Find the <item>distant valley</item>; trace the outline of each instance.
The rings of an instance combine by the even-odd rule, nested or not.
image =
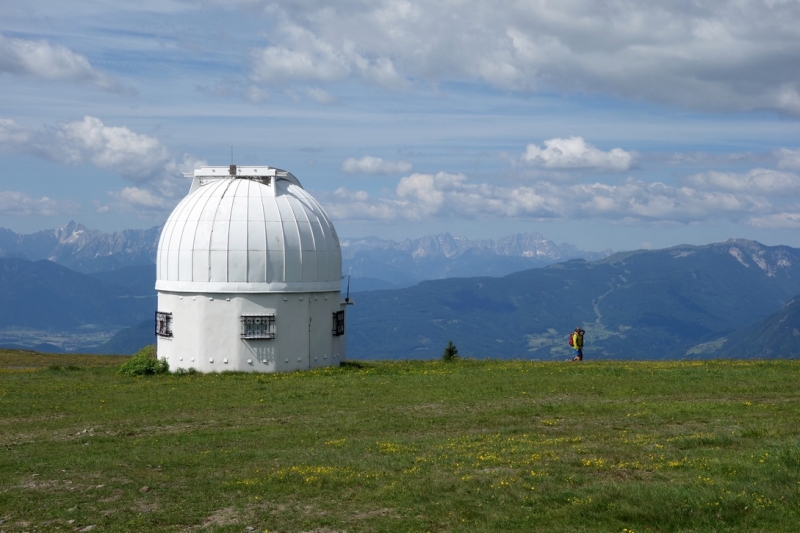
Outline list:
[[[0,345],[49,351],[112,350],[130,353],[142,345],[131,335],[134,330],[147,342],[153,342],[140,323],[151,320],[155,307],[155,262],[161,226],[143,230],[127,230],[111,233],[93,230],[73,221],[60,228],[22,235],[0,227],[0,268],[6,268],[5,297],[0,305]],[[536,233],[520,234],[496,240],[471,240],[446,233],[398,242],[371,237],[341,240],[344,273],[349,275],[351,292],[412,286],[422,280],[481,275],[497,276],[570,258],[602,258],[612,252],[584,252],[569,244],[557,244]],[[113,334],[127,327],[134,328],[113,339]],[[61,300],[61,293],[70,295]]]
[[[768,247],[752,241],[736,240],[707,245],[617,253],[581,251],[570,245],[555,243],[535,233],[475,241],[443,234],[398,242],[373,238],[341,239],[345,274],[349,274],[351,295],[357,304],[348,308],[348,357],[356,359],[438,358],[447,342],[453,339],[463,356],[562,360],[571,356],[565,335],[579,324],[587,331],[586,358],[643,359],[727,357],[797,357],[800,352],[800,282],[800,250],[784,246]],[[73,222],[62,228],[24,236],[0,228],[0,345],[46,351],[76,351],[126,354],[154,341],[152,319],[156,304],[154,263],[160,227],[107,234]]]
[[[737,240],[703,246],[683,246],[662,250],[619,253],[598,261],[575,260],[494,278],[489,277],[427,281],[410,288],[359,294],[348,315],[348,357],[359,359],[439,358],[445,345],[452,339],[463,356],[563,360],[572,356],[566,337],[577,325],[586,329],[586,358],[647,359],[718,357],[797,357],[800,353],[800,305],[793,298],[800,293],[800,250],[788,247],[768,247],[752,241]]]

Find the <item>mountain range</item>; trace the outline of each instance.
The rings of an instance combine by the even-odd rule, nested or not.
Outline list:
[[[145,230],[136,229],[110,233],[89,229],[78,223],[71,221],[63,227],[29,234],[19,234],[5,228],[0,228],[0,257],[23,259],[34,261],[45,259],[82,273],[107,271],[135,265],[154,265],[161,225]]]
[[[497,239],[472,240],[446,233],[401,241],[386,240],[373,237],[340,239],[344,273],[350,275],[353,292],[409,286],[424,280],[486,275],[499,276],[524,269],[542,266],[574,258],[597,259],[609,256],[611,251],[585,252],[569,244],[558,244],[535,232],[513,235]],[[94,273],[116,270],[126,267],[155,264],[158,242],[162,225],[143,230],[126,230],[110,233],[89,229],[79,223],[72,221],[62,227],[29,234],[20,234],[0,227],[0,258],[14,258],[32,261],[46,259],[81,273]]]
[[[749,352],[732,352],[730,345],[745,343],[734,334],[780,311],[800,290],[800,250],[784,246],[768,247],[752,241],[734,240],[705,246],[681,246],[664,250],[624,252],[596,261],[573,260],[537,269],[531,269],[496,278],[489,277],[427,281],[407,289],[361,293],[348,311],[348,357],[362,359],[439,358],[445,345],[452,339],[462,355],[478,357],[562,359],[571,357],[566,337],[577,325],[586,330],[586,358],[645,359],[729,356],[751,356],[765,351],[751,347]],[[787,321],[799,328],[796,315],[787,315]]]
[[[355,359],[436,358],[450,339],[455,342],[464,356],[546,359],[569,358],[566,335],[577,325],[586,329],[586,358],[796,357],[800,350],[800,282],[800,250],[784,246],[768,247],[752,241],[735,240],[703,246],[680,246],[668,249],[625,252],[583,252],[570,245],[558,245],[536,233],[491,240],[471,240],[444,234],[399,242],[370,238],[341,240],[344,260],[356,305],[348,308],[348,356]],[[160,227],[107,234],[72,222],[62,228],[24,236],[0,228],[0,345],[52,350],[130,353],[153,341],[152,318],[156,305],[154,260]]]
[[[540,267],[574,258],[591,260],[604,258],[612,254],[611,250],[596,252],[583,251],[570,244],[558,244],[535,232],[507,236],[496,240],[488,239],[474,240],[446,233],[425,236],[418,239],[407,239],[400,242],[369,237],[354,239],[346,238],[341,240],[344,273],[350,275],[353,292],[405,287],[427,280],[457,277],[500,276],[526,269]]]

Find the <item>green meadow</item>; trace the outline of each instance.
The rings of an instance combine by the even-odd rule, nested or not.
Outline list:
[[[669,362],[541,362],[479,360],[349,363],[341,367],[275,375],[244,374],[125,376],[115,373],[124,357],[51,355],[0,351],[0,531],[121,531],[418,532],[459,531],[658,532],[797,531],[800,527],[800,360]]]

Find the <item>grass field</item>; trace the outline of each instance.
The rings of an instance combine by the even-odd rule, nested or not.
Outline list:
[[[0,352],[0,531],[268,531],[272,532],[409,531],[591,531],[637,533],[652,531],[800,531],[800,361],[619,362],[549,363],[490,361],[364,363],[314,371],[274,375],[218,374],[167,375],[133,378],[114,374],[122,357],[41,355]]]

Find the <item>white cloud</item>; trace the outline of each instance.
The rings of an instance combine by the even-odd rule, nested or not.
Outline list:
[[[51,216],[61,214],[77,214],[81,209],[80,205],[70,200],[55,200],[48,197],[35,198],[25,193],[16,191],[0,191],[0,215],[11,216]]]
[[[254,51],[252,55],[253,77],[256,81],[280,85],[293,81],[329,81],[343,78],[350,73],[351,62],[343,51],[316,37],[312,32],[297,25],[289,25],[280,31],[288,46],[277,45]]]
[[[395,89],[412,83],[477,82],[504,90],[572,92],[609,95],[706,110],[748,110],[767,109],[800,115],[800,84],[794,66],[800,53],[800,7],[796,1],[731,0],[720,2],[624,2],[507,2],[501,7],[479,0],[432,2],[420,0],[378,0],[371,2],[342,2],[333,7],[327,2],[297,2],[293,0],[250,0],[237,3],[252,14],[254,6],[263,6],[265,18],[274,23],[270,45],[253,53],[253,77],[276,84],[333,81],[350,76]]]
[[[117,209],[140,212],[145,211],[168,211],[175,207],[175,201],[170,201],[163,196],[155,194],[150,190],[133,187],[127,187],[119,191],[108,192],[109,197],[113,199],[113,207]],[[108,212],[110,206],[103,206],[97,211]]]
[[[768,229],[800,229],[800,209],[793,212],[785,212],[772,214],[759,217],[753,217],[749,219],[748,223],[754,227]]]
[[[337,99],[322,89],[318,88],[310,88],[306,90],[306,94],[313,100],[319,104],[324,105],[335,105],[339,103]]]
[[[778,151],[778,167],[788,169],[800,169],[800,149],[789,149],[783,148]]]
[[[348,39],[337,39],[337,43],[331,43],[319,37],[313,32],[297,24],[287,24],[278,29],[275,36],[281,38],[282,44],[277,44],[253,51],[251,59],[252,65],[252,78],[256,81],[280,86],[298,82],[328,82],[342,79],[354,73],[363,80],[382,86],[392,88],[405,88],[408,84],[407,80],[396,71],[395,65],[391,58],[386,56],[368,57],[358,51],[355,42]]]
[[[381,158],[370,156],[365,156],[359,159],[349,158],[342,163],[341,168],[342,172],[353,174],[357,173],[364,174],[389,174],[409,172],[412,167],[411,163],[404,161],[388,161]]]
[[[21,146],[27,143],[30,138],[30,133],[21,127],[12,119],[8,119],[0,118],[0,146],[13,147]]]
[[[259,87],[254,85],[250,85],[245,89],[244,94],[246,99],[252,103],[260,104],[264,102],[269,99],[270,94]]]
[[[691,223],[718,218],[738,219],[769,214],[773,207],[765,197],[721,191],[707,191],[686,187],[675,187],[656,182],[651,184],[630,177],[618,184],[588,183],[567,185],[541,182],[533,186],[501,186],[485,183],[471,183],[465,175],[440,172],[436,174],[413,174],[400,180],[393,195],[376,199],[363,191],[351,191],[341,188],[325,200],[326,209],[336,219],[417,220],[454,218],[463,220],[512,218],[666,222]]]
[[[115,92],[131,92],[101,71],[93,67],[85,56],[76,53],[61,45],[53,44],[43,40],[35,41],[6,37],[0,33],[0,71],[16,75],[25,76],[44,81],[54,81],[61,80],[91,83],[105,90]]]
[[[710,189],[771,195],[776,194],[800,194],[800,178],[797,174],[761,168],[756,168],[744,174],[713,171],[688,176],[687,181],[694,186],[703,189]]]
[[[585,142],[583,138],[574,136],[567,138],[556,138],[544,141],[545,148],[543,149],[534,144],[528,144],[525,152],[521,157],[522,161],[535,166],[556,170],[577,169],[591,169],[603,171],[626,171],[630,169],[633,161],[633,155],[619,148],[615,148],[608,152],[604,152]]]
[[[123,178],[140,186],[148,186],[168,197],[174,197],[185,192],[186,184],[181,172],[191,170],[204,163],[186,153],[182,159],[177,159],[154,137],[136,133],[125,127],[107,126],[98,118],[86,116],[83,120],[63,123],[53,127],[36,130],[25,130],[9,119],[0,119],[0,150],[25,153],[63,164],[77,165],[88,164],[120,174]]]

